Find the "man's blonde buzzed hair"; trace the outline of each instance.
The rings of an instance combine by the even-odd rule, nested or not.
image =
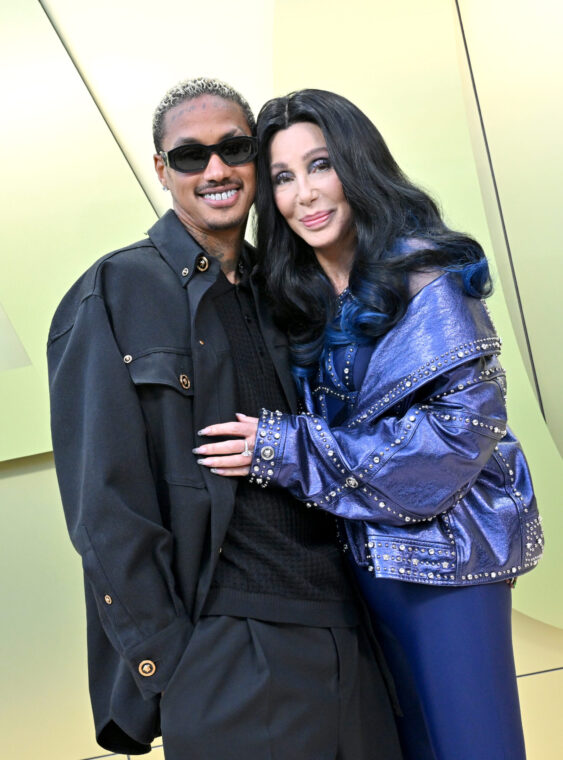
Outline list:
[[[191,100],[204,95],[213,95],[238,104],[241,108],[251,132],[255,135],[255,118],[248,103],[239,92],[221,80],[203,77],[181,81],[167,91],[158,105],[153,116],[153,139],[156,153],[161,152],[164,133],[164,119],[167,112],[182,102]]]

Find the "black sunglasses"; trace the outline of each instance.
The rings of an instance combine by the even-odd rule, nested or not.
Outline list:
[[[256,157],[258,150],[257,139],[249,136],[228,137],[215,145],[207,145],[196,143],[191,143],[179,146],[167,152],[160,150],[160,155],[167,166],[181,173],[201,172],[206,168],[212,154],[216,153],[224,163],[230,166],[237,166],[251,162]]]

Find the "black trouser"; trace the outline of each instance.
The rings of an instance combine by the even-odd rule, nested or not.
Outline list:
[[[211,616],[202,618],[197,624],[187,649],[169,684],[161,704],[161,725],[166,760],[397,760],[401,757],[386,688],[362,628],[322,628],[262,622],[254,619]]]

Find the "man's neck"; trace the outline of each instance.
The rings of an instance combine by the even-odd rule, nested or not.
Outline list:
[[[184,224],[191,235],[205,250],[209,255],[215,258],[219,261],[221,268],[227,279],[233,283],[237,282],[238,276],[238,263],[244,240],[244,227],[225,230],[211,230],[207,232],[194,228],[184,221]]]

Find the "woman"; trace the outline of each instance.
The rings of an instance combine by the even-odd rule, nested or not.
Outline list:
[[[305,90],[267,102],[258,118],[258,247],[276,318],[288,331],[295,372],[302,390],[306,413],[292,416],[264,409],[260,420],[239,415],[237,422],[207,427],[202,434],[242,436],[240,440],[202,446],[203,462],[220,475],[249,475],[258,486],[284,486],[309,507],[325,509],[340,518],[342,541],[379,631],[396,680],[405,715],[400,725],[405,756],[414,760],[525,759],[511,640],[510,589],[515,577],[534,567],[541,554],[543,539],[525,458],[506,424],[504,373],[497,360],[500,344],[481,298],[490,292],[489,270],[482,248],[468,236],[447,229],[434,202],[404,176],[371,120],[344,97],[320,90]]]

